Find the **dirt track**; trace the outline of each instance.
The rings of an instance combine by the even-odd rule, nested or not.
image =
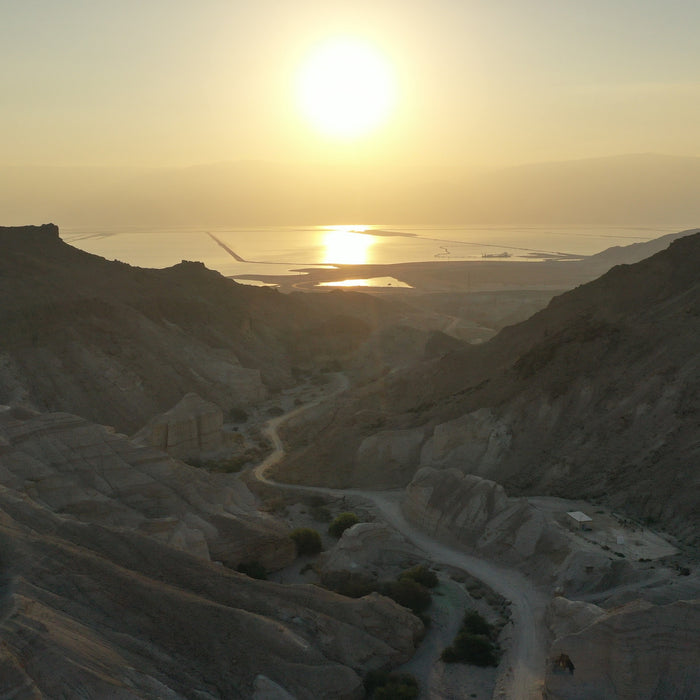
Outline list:
[[[360,497],[371,502],[383,519],[413,544],[425,552],[426,559],[438,565],[447,565],[459,569],[480,580],[510,601],[512,613],[512,634],[511,643],[501,663],[501,670],[493,697],[511,700],[531,700],[541,698],[546,658],[546,633],[543,618],[548,596],[538,589],[519,572],[470,555],[436,540],[406,521],[400,509],[401,491],[379,492],[351,489],[346,490],[292,485],[272,481],[265,476],[267,470],[283,458],[285,451],[278,433],[279,426],[288,419],[347,389],[348,381],[344,375],[337,373],[333,390],[326,396],[269,421],[263,431],[273,444],[273,452],[251,472],[255,478],[264,483],[286,489],[306,493],[310,492],[335,496],[344,495]]]

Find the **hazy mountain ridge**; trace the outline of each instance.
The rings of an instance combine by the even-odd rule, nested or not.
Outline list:
[[[316,224],[320,222],[357,221],[429,223],[552,224],[576,223],[630,225],[632,215],[637,223],[681,226],[700,217],[696,193],[700,187],[700,158],[645,154],[534,164],[468,173],[455,169],[422,169],[403,166],[377,168],[358,165],[298,164],[247,161],[176,168],[0,167],[0,201],[6,221],[22,222],[30,219],[59,219],[73,226],[176,225],[226,226]]]
[[[512,493],[552,494],[575,498],[604,498],[613,505],[640,517],[647,517],[695,540],[700,533],[695,491],[699,482],[700,358],[696,351],[700,332],[700,233],[675,240],[668,249],[633,265],[616,267],[599,279],[553,299],[549,306],[525,322],[506,328],[486,344],[453,352],[435,361],[395,373],[355,392],[333,421],[325,421],[301,436],[311,446],[294,453],[280,469],[281,478],[319,478],[321,483],[350,484],[387,481],[360,469],[358,458],[363,439],[378,430],[397,439],[403,429],[412,441],[417,431],[423,435],[422,457],[391,477],[404,483],[420,464],[456,467],[500,482]],[[434,465],[425,450],[437,426],[481,410],[488,409],[493,417],[470,430],[485,447],[470,460],[445,453]],[[483,461],[495,429],[510,437],[498,460]],[[320,474],[316,464],[334,464],[334,471]]]
[[[22,404],[41,410],[65,410],[132,433],[154,415],[169,409],[187,393],[195,392],[227,409],[257,402],[269,391],[293,384],[293,372],[317,367],[352,350],[379,324],[396,313],[394,306],[369,296],[337,292],[314,296],[313,304],[304,294],[284,295],[270,289],[241,286],[196,262],[184,262],[168,269],[148,270],[106,260],[71,247],[60,240],[56,226],[0,228],[0,321],[4,329],[0,344],[0,403]]]

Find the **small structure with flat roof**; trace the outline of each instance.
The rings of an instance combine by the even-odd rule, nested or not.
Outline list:
[[[592,518],[584,513],[580,511],[571,511],[566,514],[573,520],[576,525],[577,529],[584,530],[590,530],[591,528],[588,523],[592,522]]]

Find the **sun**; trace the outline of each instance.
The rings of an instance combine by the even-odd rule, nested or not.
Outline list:
[[[390,114],[396,98],[396,80],[389,61],[377,48],[358,38],[341,37],[328,40],[314,48],[301,67],[298,83],[298,98],[301,111],[314,128],[328,136],[345,139],[352,139],[368,134],[386,121]]]

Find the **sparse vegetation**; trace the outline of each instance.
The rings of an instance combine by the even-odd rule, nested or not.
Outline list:
[[[389,673],[385,671],[374,670],[368,673],[364,680],[364,684],[365,690],[370,698],[375,698],[375,700],[413,700],[419,696],[419,686],[417,681],[412,675],[404,673]]]
[[[261,509],[267,512],[279,515],[287,514],[287,505],[285,499],[281,496],[276,496],[265,500]]]
[[[444,649],[440,657],[445,663],[459,662],[482,666],[496,666],[498,662],[498,649],[493,640],[496,631],[476,610],[468,610],[465,615],[462,625],[452,645]]]
[[[430,591],[424,586],[413,580],[404,578],[396,581],[390,581],[382,584],[379,588],[379,592],[389,597],[399,604],[409,609],[416,614],[422,613],[429,607],[432,601]]]
[[[309,513],[314,521],[322,523],[330,523],[333,518],[330,510],[326,506],[326,502],[323,497],[316,495],[311,495],[306,501],[310,509]]]
[[[358,516],[352,512],[345,512],[338,515],[329,526],[328,531],[333,537],[340,538],[345,530],[360,522]]]
[[[263,580],[267,580],[267,571],[261,563],[257,561],[251,561],[247,562],[241,562],[237,567],[237,571],[255,579]]]
[[[290,537],[295,543],[298,556],[309,555],[313,555],[319,553],[322,549],[322,541],[320,535],[317,531],[310,528],[297,528],[290,533]]]
[[[423,564],[420,564],[408,569],[401,573],[399,578],[402,580],[406,579],[411,580],[427,588],[435,588],[438,584],[438,578],[436,573]]]
[[[232,407],[228,413],[228,417],[231,422],[238,423],[244,423],[248,420],[248,416],[247,412],[243,409],[238,407]]]

